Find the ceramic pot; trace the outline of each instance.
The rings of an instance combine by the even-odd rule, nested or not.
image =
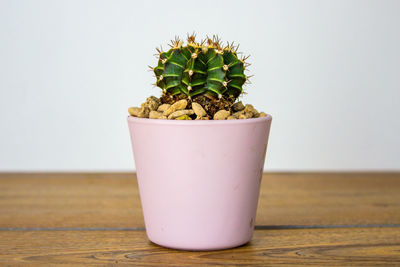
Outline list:
[[[261,118],[234,120],[185,121],[152,119],[128,117],[128,122],[134,155],[140,195],[147,235],[152,242],[166,247],[187,250],[213,250],[230,248],[242,245],[250,241],[253,233],[261,180],[272,117],[268,116]]]

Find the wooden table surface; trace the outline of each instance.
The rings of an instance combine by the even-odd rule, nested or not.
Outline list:
[[[256,229],[251,242],[239,248],[212,252],[188,252],[163,248],[148,241],[145,233],[135,173],[73,174],[18,174],[2,173],[0,177],[0,265],[37,265],[43,266],[56,264],[77,265],[127,265],[140,266],[154,265],[158,266],[215,265],[268,266],[272,265],[363,266],[400,266],[400,173],[338,173],[264,174],[256,222]]]

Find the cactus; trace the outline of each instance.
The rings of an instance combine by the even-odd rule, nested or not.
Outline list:
[[[163,94],[172,98],[181,99],[186,98],[190,100],[200,96],[204,96],[211,99],[221,100],[228,100],[232,104],[243,92],[243,86],[249,77],[245,75],[244,71],[249,64],[245,62],[247,57],[238,58],[237,47],[233,43],[222,46],[218,37],[208,38],[198,44],[195,40],[195,34],[187,37],[187,43],[185,47],[182,41],[178,37],[171,42],[169,50],[165,52],[161,49],[157,49],[158,65],[152,69],[155,75],[157,80],[155,85],[159,87],[163,90]]]

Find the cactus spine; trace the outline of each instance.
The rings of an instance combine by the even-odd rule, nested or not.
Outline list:
[[[219,99],[224,98],[233,101],[243,93],[243,84],[249,79],[244,73],[245,69],[249,64],[244,61],[248,58],[239,58],[237,54],[237,46],[229,43],[223,48],[218,37],[208,38],[198,44],[195,40],[195,35],[188,36],[186,47],[183,42],[177,38],[170,43],[171,48],[165,52],[158,48],[158,65],[152,69],[157,79],[156,85],[162,89],[164,94],[172,96],[180,95],[191,99],[202,94],[213,99]]]

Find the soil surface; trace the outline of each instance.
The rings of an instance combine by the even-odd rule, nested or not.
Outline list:
[[[229,111],[231,111],[231,107],[235,100],[233,99],[229,99],[223,98],[219,99],[212,97],[203,95],[196,96],[188,100],[186,96],[181,94],[179,95],[171,96],[168,92],[161,95],[160,99],[163,104],[173,104],[178,101],[185,98],[188,102],[187,108],[190,109],[192,108],[192,102],[196,102],[202,106],[206,111],[209,118],[213,118],[216,112],[222,109]]]

